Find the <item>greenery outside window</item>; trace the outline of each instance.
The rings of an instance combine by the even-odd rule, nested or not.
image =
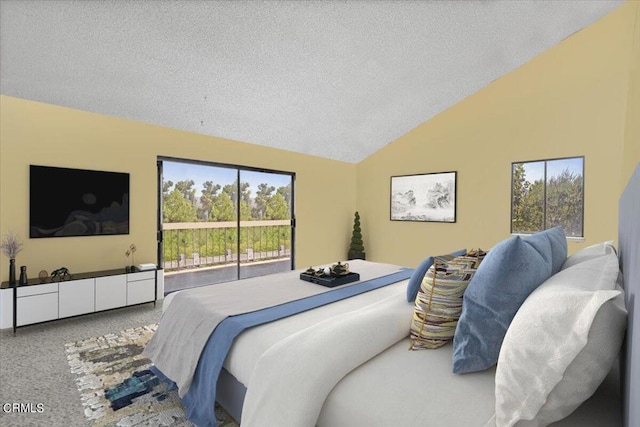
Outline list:
[[[158,232],[158,259],[165,269],[165,273],[189,269],[208,268],[207,274],[188,279],[190,284],[202,285],[200,277],[207,279],[207,284],[240,279],[292,269],[294,264],[294,231],[293,202],[294,173],[254,168],[245,166],[169,158],[158,158],[159,203]],[[173,280],[172,285],[181,286],[186,282]]]
[[[583,238],[584,210],[584,156],[512,163],[511,224],[511,233],[520,234],[530,234],[557,226],[563,226],[567,237]]]

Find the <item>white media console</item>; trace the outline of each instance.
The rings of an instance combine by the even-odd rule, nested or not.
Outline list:
[[[127,273],[122,269],[87,273],[72,275],[71,279],[57,282],[48,281],[42,284],[39,279],[30,279],[27,285],[12,287],[5,281],[0,286],[0,329],[14,328],[14,332],[18,327],[122,307],[153,302],[164,298],[164,285],[163,270],[153,270]]]

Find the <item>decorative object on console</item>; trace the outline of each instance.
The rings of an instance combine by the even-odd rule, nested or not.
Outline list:
[[[457,172],[443,172],[401,176],[391,176],[391,182],[390,219],[400,221],[445,222],[456,223],[456,184]]]
[[[52,282],[57,282],[61,281],[70,280],[71,279],[71,275],[69,271],[66,267],[60,267],[52,272],[51,274],[51,278]]]
[[[27,285],[28,279],[27,277],[26,266],[21,266],[20,269],[19,285],[24,286],[22,285]]]
[[[137,270],[141,272],[144,271],[149,271],[154,270],[157,268],[155,264],[149,263],[142,263],[137,266]]]
[[[6,234],[4,235],[0,244],[0,248],[5,255],[10,259],[9,282],[12,286],[16,284],[15,259],[17,255],[22,249],[22,243],[17,233],[11,230]]]
[[[15,285],[16,283],[16,276],[15,263],[15,259],[11,258],[10,260],[9,279],[9,284],[11,285]]]
[[[354,217],[354,222],[352,235],[348,255],[348,259],[360,259],[365,260],[365,254],[361,231],[359,211],[356,211]]]
[[[127,257],[131,256],[131,262],[130,266],[127,266],[127,272],[131,272],[132,273],[136,271],[136,269],[134,261],[134,253],[135,253],[137,249],[135,245],[136,244],[131,244],[125,254]]]
[[[49,277],[49,275],[47,271],[46,270],[40,270],[38,278],[39,276],[40,282],[41,284],[46,283],[46,282]]]

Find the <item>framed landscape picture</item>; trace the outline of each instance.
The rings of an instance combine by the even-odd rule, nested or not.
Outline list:
[[[457,172],[442,172],[440,173],[429,173],[413,175],[397,176],[391,176],[390,219],[393,221],[407,221],[440,222],[452,223],[456,222],[456,184]]]

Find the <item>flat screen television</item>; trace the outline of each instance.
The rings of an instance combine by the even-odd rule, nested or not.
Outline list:
[[[34,165],[30,165],[30,238],[100,235],[108,235],[129,234],[129,187],[130,179],[128,173],[113,172],[55,167]]]

